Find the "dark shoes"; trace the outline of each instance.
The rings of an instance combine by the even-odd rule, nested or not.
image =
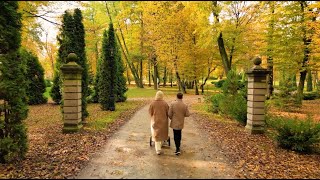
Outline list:
[[[175,153],[175,155],[179,156],[181,154],[180,150],[176,150]]]

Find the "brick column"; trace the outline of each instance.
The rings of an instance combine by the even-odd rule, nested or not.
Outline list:
[[[247,131],[251,134],[260,134],[264,133],[265,119],[265,102],[267,90],[267,87],[266,76],[270,72],[260,66],[261,62],[261,58],[255,58],[254,61],[254,67],[250,69],[247,73],[248,79],[248,87],[247,110],[247,123],[245,127]]]
[[[76,54],[72,53],[70,53],[67,58],[67,64],[65,64],[60,68],[62,73],[63,85],[62,83],[63,105],[63,118],[64,124],[63,131],[64,133],[75,132],[79,131],[82,127],[82,122],[81,124],[82,117],[81,106],[82,108],[82,103],[81,99],[82,95],[81,90],[81,77],[82,67],[80,66],[75,62],[77,58]]]

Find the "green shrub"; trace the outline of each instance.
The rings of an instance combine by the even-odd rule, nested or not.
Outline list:
[[[26,63],[26,71],[27,69],[26,77],[28,84],[26,91],[28,98],[28,103],[29,105],[42,104],[47,103],[48,98],[43,95],[46,91],[46,86],[44,78],[44,70],[39,61],[37,56],[33,53],[24,48],[21,48],[19,53],[21,57],[25,59]]]
[[[221,100],[219,103],[219,108],[220,112],[229,116],[233,118],[239,122],[243,125],[246,125],[247,117],[247,103],[246,99],[242,96],[238,94],[239,95],[231,96],[227,96],[222,99]]]
[[[52,81],[49,79],[45,79],[45,83],[46,87],[51,87],[52,85]]]
[[[309,117],[305,120],[299,120],[295,118],[273,117],[272,116],[268,122],[269,126],[273,127],[276,131],[276,139],[280,147],[291,150],[299,152],[310,152],[312,149],[312,145],[313,145],[320,142],[320,124],[313,123],[310,117]]]
[[[211,104],[210,111],[214,113],[218,113],[220,109],[219,106],[220,108],[220,104],[225,97],[225,95],[221,93],[217,94],[216,94],[210,97],[212,98],[210,100]]]
[[[13,137],[5,137],[1,139],[0,140],[0,162],[11,162],[19,159],[24,158],[27,151],[28,146],[27,141],[26,128],[21,124],[12,127],[11,130],[14,135],[11,136]],[[6,126],[2,123],[1,122],[0,126],[4,127]]]
[[[210,82],[216,86],[214,87],[220,88],[224,85],[222,84],[226,81],[224,79],[220,80],[216,82]]]
[[[14,161],[18,159],[23,158],[27,150],[27,136],[24,124],[22,121],[28,117],[28,111],[26,89],[28,85],[26,77],[27,73],[26,63],[27,63],[25,59],[21,57],[18,51],[21,45],[21,13],[18,12],[18,1],[1,1],[0,4],[0,33],[0,76],[0,91],[2,101],[0,105],[1,112],[0,121],[0,163],[5,163],[10,161]]]
[[[214,113],[218,112],[226,116],[232,117],[243,125],[245,125],[247,120],[247,86],[245,81],[241,80],[241,76],[238,75],[235,70],[232,70],[228,72],[227,79],[224,80],[222,87],[223,93],[214,95],[210,98],[211,106],[210,111]]]
[[[320,96],[318,92],[313,92],[315,91],[311,92],[304,92],[303,95],[303,100],[314,100],[319,98]]]
[[[243,96],[239,94],[234,97],[234,103],[232,104],[232,108],[230,113],[232,116],[234,118],[243,125],[246,125],[247,119],[247,101]]]
[[[210,80],[218,80],[218,77],[217,77],[211,76],[213,77],[209,77]]]

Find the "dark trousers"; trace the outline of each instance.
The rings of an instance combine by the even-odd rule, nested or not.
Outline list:
[[[180,147],[181,141],[182,130],[177,130],[173,129],[174,138],[176,149],[176,151],[180,151]]]

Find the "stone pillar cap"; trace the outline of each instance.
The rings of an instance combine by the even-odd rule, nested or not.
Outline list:
[[[76,62],[76,61],[78,58],[78,56],[74,53],[69,53],[66,60],[67,64],[69,62]]]
[[[248,72],[247,70],[247,74],[268,74],[271,72],[266,69],[260,66],[260,65],[262,61],[263,60],[259,57],[255,57],[253,60],[254,65]]]
[[[76,54],[74,53],[69,53],[69,55],[67,57],[67,64],[63,64],[60,68],[62,72],[71,73],[79,72],[80,73],[83,69],[82,67],[75,62],[78,58]]]

